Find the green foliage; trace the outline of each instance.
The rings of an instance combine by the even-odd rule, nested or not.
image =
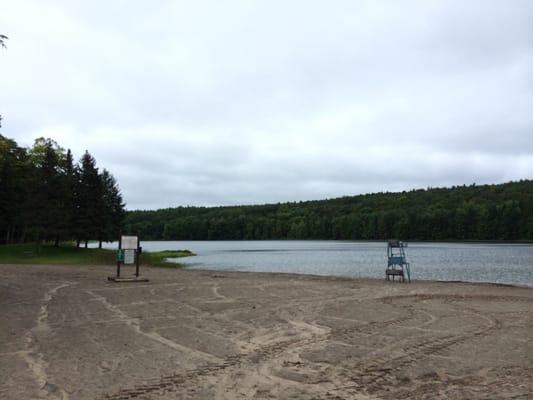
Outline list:
[[[150,252],[143,252],[141,256],[142,264],[153,266],[175,268],[183,267],[178,263],[172,262],[168,262],[167,259],[171,259],[185,257],[194,256],[195,254],[188,250],[164,250],[166,251]]]
[[[84,249],[75,247],[71,245],[58,247],[47,245],[38,246],[34,244],[16,244],[14,245],[0,245],[0,264],[26,264],[71,265],[111,265],[115,263],[116,257],[116,251],[104,249]]]
[[[99,172],[94,158],[86,151],[78,166],[74,165],[71,151],[66,151],[54,141],[46,138],[38,138],[30,149],[19,147],[15,141],[0,135],[0,243],[21,243],[30,241],[43,242],[54,242],[57,246],[60,241],[68,240],[87,241],[91,239],[104,240],[115,239],[122,227],[125,214],[124,205],[117,183],[108,171]]]
[[[110,241],[115,240],[119,235],[125,215],[125,204],[123,203],[122,196],[116,181],[109,171],[104,169],[100,177],[100,182],[102,194],[100,208],[100,218],[97,227],[97,238],[101,241]]]
[[[398,193],[377,193],[326,200],[251,206],[217,207],[182,207],[148,211],[128,211],[125,224],[127,231],[138,232],[146,240],[203,240],[318,239],[363,240],[397,238],[413,240],[533,240],[533,180],[523,180],[499,185],[474,185],[411,191]]]
[[[75,247],[70,243],[65,243],[65,245],[60,247],[48,245],[24,244],[0,245],[0,264],[31,264],[54,265],[112,265],[116,263],[116,250],[88,248],[88,249]],[[171,251],[167,250],[158,252],[143,252],[141,256],[141,264],[160,267],[179,268],[181,264],[165,261],[169,258],[178,258],[192,256],[195,254],[187,250],[179,250]]]
[[[77,236],[80,239],[86,241],[92,238],[99,236],[99,229],[103,223],[102,218],[102,213],[98,212],[103,208],[103,189],[96,165],[96,160],[86,151],[80,161],[78,187],[78,204],[76,216]]]

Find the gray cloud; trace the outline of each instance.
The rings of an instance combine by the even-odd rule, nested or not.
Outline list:
[[[7,50],[0,51],[0,111],[4,117],[3,134],[29,145],[36,136],[50,136],[80,156],[86,148],[117,177],[130,209],[183,205],[245,204],[325,198],[360,193],[470,183],[493,183],[533,176],[533,4],[529,1],[416,1],[398,2],[230,1],[160,2],[148,8],[145,2],[7,1],[0,16],[0,30],[10,36]]]

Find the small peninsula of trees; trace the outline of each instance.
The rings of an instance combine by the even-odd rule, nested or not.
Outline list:
[[[94,158],[86,151],[79,163],[75,164],[70,150],[66,151],[51,139],[38,138],[31,148],[20,147],[15,141],[0,135],[0,244],[20,243],[34,241],[38,243],[51,242],[58,246],[61,241],[75,241],[79,244],[91,240],[107,241],[116,239],[122,227],[125,214],[125,208],[119,188],[111,173],[104,169],[99,172]]]
[[[496,185],[476,185],[414,190],[397,193],[376,193],[326,200],[264,205],[223,207],[182,207],[149,211],[136,211],[128,212],[125,225],[127,230],[140,233],[145,240],[231,240],[254,239],[322,239],[361,240],[380,240],[394,238],[409,240],[533,240],[533,180],[523,180]]]

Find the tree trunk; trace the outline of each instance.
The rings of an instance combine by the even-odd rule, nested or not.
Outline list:
[[[85,247],[87,250],[88,246],[88,240],[85,240]]]
[[[76,243],[76,247],[79,248],[80,246],[81,240],[79,239],[77,239]]]
[[[99,240],[99,247],[97,248],[102,249],[102,240]]]
[[[57,236],[54,243],[54,247],[59,247],[59,239]]]

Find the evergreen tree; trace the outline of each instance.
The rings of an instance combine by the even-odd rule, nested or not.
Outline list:
[[[62,197],[63,194],[61,176],[61,166],[63,155],[63,149],[54,141],[50,139],[37,138],[29,154],[30,159],[36,170],[34,177],[34,182],[32,186],[33,192],[30,198],[32,222],[32,232],[36,241],[39,243],[43,240],[53,240],[57,242],[60,232],[61,209]]]
[[[115,240],[118,236],[123,224],[125,213],[124,205],[121,194],[115,179],[111,173],[104,168],[100,176],[103,194],[102,218],[100,220],[100,225],[98,234],[99,248],[102,248],[102,241],[108,241]]]
[[[53,139],[38,138],[30,149],[19,147],[15,141],[0,135],[0,243],[24,242],[32,239],[39,243],[43,241],[52,241],[58,246],[61,240],[77,239],[86,241],[90,239],[110,240],[115,239],[122,226],[125,213],[123,200],[114,177],[106,169],[99,175],[94,158],[87,151],[81,159],[79,165],[74,165],[72,153],[69,149],[66,153]]]
[[[25,236],[26,229],[28,222],[28,207],[27,203],[32,185],[31,179],[34,175],[31,165],[29,161],[26,149],[19,147],[15,141],[0,135],[0,242],[10,243],[15,241],[19,238]]]
[[[103,202],[102,197],[103,193],[101,181],[98,172],[95,159],[86,151],[80,160],[79,179],[77,187],[77,204],[76,227],[76,233],[77,239],[85,242],[85,247],[87,247],[88,240],[98,236],[102,218],[103,218],[102,207]]]
[[[78,174],[73,162],[73,157],[70,149],[68,149],[61,165],[61,173],[60,177],[61,181],[60,211],[61,217],[59,222],[58,220],[58,234],[56,238],[56,245],[59,245],[59,240],[67,240],[75,237],[75,217],[77,212],[76,195]]]

